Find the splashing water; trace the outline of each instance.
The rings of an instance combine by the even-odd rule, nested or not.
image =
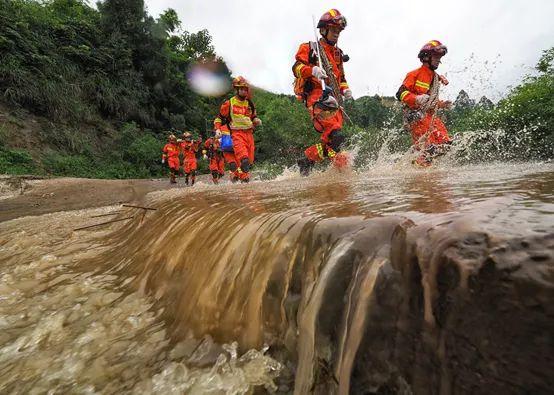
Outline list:
[[[237,358],[237,343],[220,347],[209,339],[198,342],[193,339],[175,344],[168,336],[160,318],[161,310],[152,308],[155,300],[124,287],[126,282],[114,275],[79,268],[79,263],[96,256],[107,248],[98,243],[98,238],[110,233],[105,231],[78,233],[70,231],[86,217],[110,212],[109,208],[47,215],[30,220],[20,219],[2,224],[0,240],[0,301],[0,392],[15,393],[118,393],[125,392],[142,393],[241,394],[248,393],[253,386],[264,386],[269,389],[275,388],[273,381],[280,371],[280,364],[264,354],[267,350],[251,350]]]

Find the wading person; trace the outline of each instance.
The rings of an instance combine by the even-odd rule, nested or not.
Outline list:
[[[189,176],[191,181],[191,186],[195,185],[195,179],[197,167],[197,162],[196,155],[200,147],[202,140],[201,138],[197,140],[193,140],[191,132],[183,132],[183,140],[181,143],[181,150],[183,154],[183,169],[185,177],[185,184],[189,186]]]
[[[162,154],[162,165],[167,163],[170,173],[170,183],[176,183],[176,175],[178,174],[180,166],[180,158],[179,160],[180,149],[176,136],[171,133],[168,137],[168,143],[163,147]]]
[[[214,128],[216,132],[216,136],[222,136],[222,148],[225,144],[224,143],[225,136],[222,132],[222,127],[227,125],[232,141],[232,147],[235,159],[235,163],[229,161],[230,171],[236,172],[241,182],[248,182],[250,179],[250,168],[254,161],[254,155],[255,149],[253,132],[256,127],[261,125],[261,120],[257,117],[255,108],[251,98],[250,87],[247,81],[240,76],[233,79],[232,84],[236,94],[221,105],[220,111],[218,116],[214,121]]]
[[[443,122],[436,114],[436,109],[447,108],[451,107],[451,101],[439,101],[439,87],[441,83],[447,86],[448,82],[444,76],[440,76],[436,71],[443,57],[447,52],[447,47],[437,40],[431,40],[420,49],[418,57],[422,63],[421,67],[408,73],[396,94],[397,99],[404,104],[404,124],[411,134],[415,150],[421,152],[413,162],[415,165],[425,167],[430,166],[434,158],[445,153],[451,142],[448,132]]]
[[[209,160],[209,169],[212,176],[212,180],[214,184],[218,184],[220,179],[224,176],[224,159],[220,144],[220,137],[216,137],[214,132],[214,136],[207,139],[204,145],[203,153]]]
[[[301,44],[296,55],[296,61],[292,67],[295,78],[295,93],[298,99],[304,102],[310,114],[314,128],[320,135],[320,142],[307,148],[304,153],[305,157],[297,161],[302,175],[307,175],[315,163],[329,158],[338,169],[347,165],[346,155],[340,152],[345,138],[342,132],[343,120],[343,114],[342,105],[343,99],[348,100],[352,99],[352,93],[346,82],[343,63],[349,59],[337,45],[340,34],[347,24],[345,17],[337,9],[332,9],[321,16],[317,26],[321,37],[317,42],[310,42]],[[322,80],[326,86],[324,91]]]

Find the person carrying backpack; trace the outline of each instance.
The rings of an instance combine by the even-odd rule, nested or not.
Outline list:
[[[261,125],[261,121],[257,116],[255,108],[251,99],[250,86],[244,77],[240,76],[233,79],[232,85],[235,90],[236,94],[221,105],[219,114],[214,121],[214,127],[217,137],[222,136],[222,149],[225,149],[225,134],[221,134],[225,131],[224,125],[228,127],[232,141],[232,148],[234,152],[235,159],[235,163],[231,162],[229,164],[231,172],[237,172],[241,182],[248,182],[250,179],[250,168],[254,161],[255,146],[253,133],[255,128]]]
[[[298,99],[304,102],[310,114],[315,129],[320,135],[320,142],[307,148],[304,153],[305,157],[297,161],[302,175],[308,175],[314,164],[328,158],[333,164],[339,168],[346,166],[347,159],[345,154],[340,151],[345,138],[342,132],[343,120],[342,101],[353,99],[352,93],[346,81],[343,64],[349,59],[337,45],[339,35],[345,28],[347,24],[345,17],[336,9],[332,9],[322,15],[317,25],[321,37],[317,43],[311,42],[301,44],[296,54],[296,61],[292,68],[295,79],[295,93]],[[327,87],[323,91],[322,80]]]

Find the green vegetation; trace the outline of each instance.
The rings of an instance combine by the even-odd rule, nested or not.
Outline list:
[[[13,149],[8,149],[0,146],[0,173],[21,174],[30,174],[35,173],[37,169],[35,168],[32,157],[25,150]]]
[[[13,109],[23,108],[46,120],[27,149],[33,150],[34,166],[22,165],[21,158],[5,147],[2,152],[2,172],[36,171],[50,174],[101,177],[144,177],[161,174],[161,167],[157,163],[166,136],[164,130],[205,130],[205,118],[213,118],[219,100],[199,96],[190,89],[185,76],[189,67],[196,61],[217,59],[207,30],[193,33],[181,30],[177,14],[170,8],[156,20],[145,12],[143,0],[106,0],[98,3],[98,11],[80,0],[0,0],[0,98]],[[5,145],[15,149],[21,141],[14,137],[22,128],[15,127],[3,134]],[[133,125],[133,135],[129,137],[127,125]]]
[[[456,106],[450,114],[449,119],[452,130],[457,133],[469,133],[473,131],[480,131],[479,135],[469,141],[472,146],[467,150],[472,158],[490,158],[523,160],[532,159],[550,159],[554,157],[554,48],[544,51],[536,67],[537,75],[527,77],[522,84],[516,87],[503,99],[496,105],[490,106],[476,105]]]
[[[217,61],[225,73],[230,74],[222,59],[217,57],[207,30],[191,33],[183,29],[175,11],[170,8],[156,19],[146,13],[143,0],[102,0],[95,9],[82,0],[0,0],[0,169],[0,173],[26,173],[89,177],[120,178],[161,176],[163,171],[159,158],[168,130],[191,130],[204,138],[223,98],[207,98],[194,93],[185,78],[191,65],[205,61]],[[528,78],[496,105],[486,101],[456,107],[447,117],[451,133],[469,136],[473,130],[482,131],[469,142],[471,155],[482,158],[484,152],[492,155],[502,151],[502,159],[552,158],[554,150],[554,76],[553,67],[554,49],[546,50],[537,67],[538,74]],[[283,166],[293,164],[305,147],[317,141],[306,108],[291,95],[275,94],[256,88],[253,99],[264,125],[255,134],[259,166],[272,174]],[[396,150],[406,150],[411,142],[408,134],[402,131],[399,107],[391,97],[365,96],[347,104],[346,109],[353,123],[345,122],[344,130],[365,160],[374,159],[385,141]],[[207,163],[199,161],[200,171],[206,171]]]

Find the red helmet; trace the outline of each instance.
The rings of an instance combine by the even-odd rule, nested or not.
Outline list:
[[[419,60],[423,60],[423,58],[432,54],[439,54],[442,56],[446,55],[447,51],[447,47],[437,40],[432,40],[428,42],[420,49],[418,56]]]
[[[345,17],[336,9],[332,9],[322,15],[318,23],[317,28],[326,28],[329,26],[336,26],[343,30],[347,26],[347,22]]]
[[[249,84],[247,80],[243,77],[241,76],[237,76],[239,77],[234,78],[232,82],[232,84],[233,88],[237,89],[241,87],[248,88],[249,88]]]

